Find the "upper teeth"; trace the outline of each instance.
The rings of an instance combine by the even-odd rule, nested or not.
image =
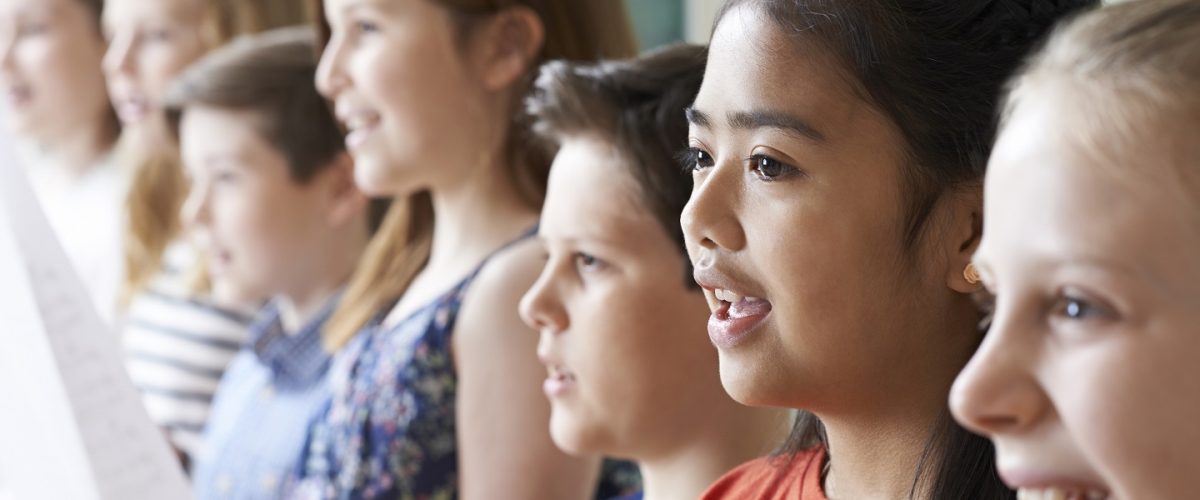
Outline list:
[[[1098,490],[1086,490],[1075,488],[1069,488],[1052,487],[1048,488],[1022,488],[1017,491],[1017,500],[1102,500],[1108,498],[1108,494]]]
[[[744,301],[751,302],[763,300],[759,298],[750,296],[745,296],[733,291],[722,289],[714,289],[715,297],[719,300],[735,304]]]

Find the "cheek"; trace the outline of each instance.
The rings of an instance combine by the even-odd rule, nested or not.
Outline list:
[[[1200,363],[1196,362],[1194,353],[1200,352],[1200,343],[1156,342],[1163,339],[1140,333],[1108,343],[1062,363],[1067,368],[1055,375],[1065,385],[1058,389],[1060,411],[1069,431],[1110,482],[1129,491],[1148,491],[1170,487],[1172,482],[1189,475],[1183,471],[1200,470],[1200,448],[1178,444],[1200,442],[1200,400],[1182,395],[1200,394]]]
[[[137,76],[138,82],[149,100],[155,105],[159,104],[174,78],[180,74],[188,65],[201,55],[198,51],[176,47],[145,48],[145,53],[140,56],[139,69]]]

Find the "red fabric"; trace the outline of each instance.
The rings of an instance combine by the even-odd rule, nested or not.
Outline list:
[[[703,500],[827,500],[821,486],[821,470],[825,452],[822,447],[798,453],[789,464],[784,457],[765,457],[748,462],[729,472],[712,485],[702,496]]]

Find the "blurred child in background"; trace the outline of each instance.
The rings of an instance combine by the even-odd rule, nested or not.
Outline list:
[[[112,161],[112,150],[121,130],[106,92],[100,65],[107,45],[99,27],[103,0],[1,0],[0,5],[0,83],[4,93],[3,107],[6,128],[21,142],[31,184],[53,229],[90,293],[103,320],[115,322],[123,265],[121,240],[124,229],[122,204],[126,195],[129,176]]]
[[[317,93],[314,83],[316,63],[313,27],[303,26],[246,37],[208,55],[181,76],[166,97],[169,125],[179,138],[183,162],[189,175],[190,193],[184,205],[185,225],[209,260],[208,272],[217,280],[235,277],[240,285],[272,300],[252,326],[248,343],[226,371],[215,399],[203,443],[196,457],[194,476],[196,498],[278,498],[286,475],[294,469],[311,420],[329,396],[325,379],[330,357],[320,344],[324,325],[369,238],[367,200],[354,185],[353,164],[344,149],[342,133],[324,99]]]
[[[203,280],[201,260],[181,232],[180,209],[187,187],[174,143],[168,134],[162,110],[163,97],[170,83],[185,67],[239,33],[251,33],[274,27],[305,23],[308,19],[306,6],[298,0],[242,0],[235,2],[211,0],[109,0],[103,13],[104,31],[110,42],[104,65],[110,96],[124,127],[117,159],[131,171],[132,179],[126,206],[125,271],[124,290],[126,327],[123,336],[130,375],[143,394],[149,415],[166,431],[184,458],[195,449],[209,411],[210,402],[224,369],[242,345],[253,313],[265,298],[231,280]]]

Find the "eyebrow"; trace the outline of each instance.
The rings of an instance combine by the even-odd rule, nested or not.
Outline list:
[[[825,141],[825,136],[807,121],[799,117],[785,113],[767,110],[753,110],[749,111],[730,112],[726,117],[730,126],[736,129],[750,130],[764,128],[776,129],[805,138],[816,141]],[[687,107],[685,114],[690,124],[700,127],[711,128],[712,120],[707,114],[693,107]]]

